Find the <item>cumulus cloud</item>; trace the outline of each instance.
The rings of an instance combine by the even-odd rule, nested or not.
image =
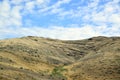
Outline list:
[[[22,17],[20,13],[20,8],[21,10],[20,6],[16,6],[13,8],[11,8],[11,4],[10,6],[9,1],[5,0],[2,2],[0,2],[0,27],[4,27],[17,26],[21,26],[22,25],[21,20]]]
[[[7,38],[15,37],[30,36],[28,35],[35,36],[39,36],[66,40],[70,39],[74,40],[79,39],[83,39],[95,36],[120,36],[120,9],[119,0],[114,0],[105,2],[105,4],[99,3],[102,1],[98,0],[87,0],[89,1],[86,5],[82,6],[78,3],[74,3],[77,5],[76,8],[73,9],[72,7],[68,9],[67,9],[61,5],[65,4],[68,5],[72,4],[72,0],[59,0],[51,5],[48,4],[53,0],[2,0],[4,1],[0,2],[0,39]],[[58,18],[53,20],[54,21],[58,20],[59,23],[63,23],[61,26],[56,26],[57,24],[53,24],[56,25],[54,26],[48,25],[47,28],[41,26],[33,27],[35,26],[31,23],[30,24],[28,23],[23,24],[24,16],[25,15],[33,14],[35,13],[39,15],[43,15],[45,14],[48,18],[50,14],[51,15],[54,15]],[[64,26],[64,22],[59,22],[59,18],[60,19],[63,18],[65,22],[65,19],[70,20],[69,25],[65,25]],[[24,21],[26,22],[32,22],[32,20],[28,20],[28,19]],[[75,25],[73,26],[72,20],[76,21]],[[86,1],[82,0],[80,2],[84,3]],[[28,24],[28,26],[25,26],[25,24]],[[48,22],[47,20],[46,23]],[[103,1],[105,0],[101,0]]]
[[[42,6],[47,2],[50,0],[32,0],[34,1],[28,0],[4,0],[0,2],[0,27],[9,27],[13,26],[11,27],[16,26],[14,27],[22,26],[23,22],[22,24],[23,15],[26,13],[34,12],[35,5],[36,6]]]
[[[96,27],[95,29],[94,26],[87,25],[86,27],[86,25],[82,27],[65,27],[67,28],[60,26],[55,26],[47,28],[34,27],[30,28],[24,28],[8,29],[7,31],[3,29],[4,30],[0,30],[1,34],[2,32],[1,36],[5,36],[3,37],[5,38],[9,36],[12,37],[12,35],[14,35],[13,37],[19,37],[32,35],[30,36],[40,36],[47,37],[55,39],[70,40],[74,40],[83,39],[95,36],[119,36],[120,32],[119,34],[120,27],[115,26],[110,28],[107,28],[106,25]],[[113,28],[116,27],[118,28]]]

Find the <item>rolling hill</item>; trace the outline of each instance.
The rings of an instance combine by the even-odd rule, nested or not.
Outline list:
[[[106,37],[100,36],[82,40],[60,40],[47,38],[31,36],[27,36],[27,37],[16,38],[12,39],[0,40],[0,80],[120,80],[120,37]]]

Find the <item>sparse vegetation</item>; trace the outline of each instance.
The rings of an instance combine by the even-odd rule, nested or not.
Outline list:
[[[3,70],[3,67],[1,67],[0,70]]]
[[[116,55],[115,58],[115,60],[116,64],[120,66],[120,55]]]
[[[52,71],[51,75],[54,77],[59,77],[64,79],[65,80],[66,78],[63,74],[64,71],[67,71],[67,69],[66,69],[62,66],[56,66]]]
[[[23,67],[20,67],[20,69],[23,69]]]
[[[31,37],[25,37],[17,39],[4,40],[0,40],[0,80],[50,80],[120,80],[120,44],[120,38],[118,37],[114,38],[100,37],[96,37],[88,39],[83,40],[69,41],[56,40],[52,39],[42,38],[30,36]],[[65,65],[63,66],[58,66],[60,65]]]

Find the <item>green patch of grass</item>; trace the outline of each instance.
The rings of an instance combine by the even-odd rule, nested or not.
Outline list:
[[[64,79],[61,80],[67,80],[67,79],[63,74],[64,71],[67,71],[67,69],[66,69],[62,66],[56,66],[52,71],[51,75],[54,77],[59,77]]]

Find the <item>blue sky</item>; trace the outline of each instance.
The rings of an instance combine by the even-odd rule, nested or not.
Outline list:
[[[57,39],[68,40],[72,40],[83,39],[95,36],[120,36],[120,0],[0,0],[0,39],[12,38],[26,36],[34,36],[47,37]]]

